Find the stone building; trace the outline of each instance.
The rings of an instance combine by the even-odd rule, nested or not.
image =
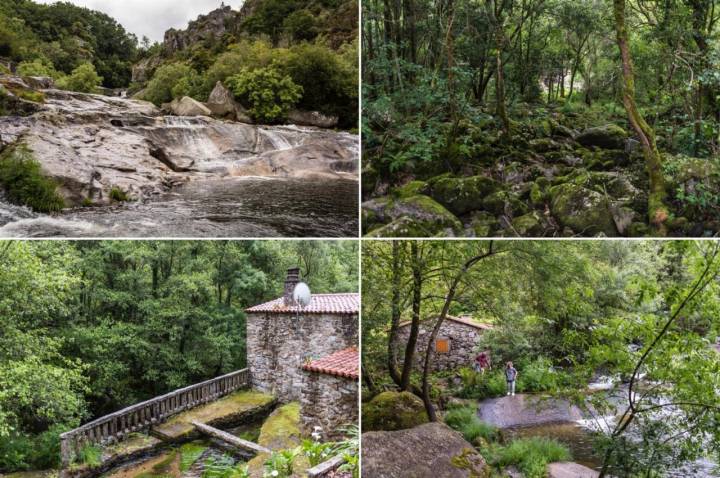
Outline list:
[[[490,329],[491,325],[478,322],[467,316],[459,317],[447,316],[439,331],[434,347],[433,371],[452,369],[472,365],[477,352],[477,345],[480,337],[484,331]],[[417,365],[422,366],[427,348],[427,343],[435,321],[420,324],[416,349],[415,360]],[[399,323],[398,338],[397,342],[399,351],[398,357],[402,359],[406,344],[409,338],[411,321]]]
[[[299,269],[290,269],[285,283],[285,291],[283,297],[247,309],[247,361],[253,387],[261,391],[272,393],[281,401],[296,401],[301,399],[301,390],[307,378],[301,366],[342,350],[358,346],[358,327],[359,293],[314,294],[309,305],[303,308],[295,305],[292,296],[295,285],[299,282]]]
[[[303,431],[310,433],[316,425],[322,428],[324,436],[331,439],[341,437],[343,428],[358,421],[358,397],[359,355],[357,347],[351,347],[307,363],[302,366],[304,377],[300,400],[301,406],[301,420]]]

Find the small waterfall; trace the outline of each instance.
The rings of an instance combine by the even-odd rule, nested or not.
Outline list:
[[[259,128],[259,132],[261,136],[268,140],[274,150],[286,150],[298,146],[301,142],[296,139],[296,135],[283,135],[280,129],[272,128]],[[295,141],[291,142],[294,138]]]
[[[218,147],[211,139],[208,134],[207,122],[201,118],[195,117],[165,116],[163,119],[164,125],[173,135],[183,151],[184,155],[190,157],[195,160],[205,161],[218,159],[222,154]]]

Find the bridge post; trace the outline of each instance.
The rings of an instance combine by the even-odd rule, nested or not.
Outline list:
[[[66,469],[70,464],[72,460],[72,451],[68,442],[68,437],[61,434],[60,439],[61,468]]]

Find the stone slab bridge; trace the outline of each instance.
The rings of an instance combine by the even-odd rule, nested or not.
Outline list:
[[[231,426],[256,420],[269,415],[279,401],[272,395],[250,389],[250,374],[248,369],[244,369],[183,388],[131,406],[95,420],[60,435],[62,464],[60,476],[78,478],[98,475],[135,458],[167,445],[186,442],[205,436],[213,438],[252,454],[272,452],[256,443],[238,438],[215,427]],[[103,448],[102,463],[95,467],[74,463],[80,451],[87,446],[98,446]],[[320,478],[328,475],[342,464],[342,457],[336,457],[306,471],[307,478]]]

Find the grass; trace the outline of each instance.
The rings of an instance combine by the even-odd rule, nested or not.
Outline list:
[[[125,202],[129,201],[129,197],[127,193],[120,188],[118,187],[113,187],[110,192],[110,198],[115,201],[120,202]]]
[[[87,445],[81,449],[78,453],[76,458],[76,462],[92,467],[96,467],[102,465],[102,448],[95,446]]]
[[[547,465],[552,462],[565,461],[570,461],[572,457],[567,447],[555,440],[541,437],[533,437],[515,440],[506,446],[498,448],[494,451],[494,455],[490,461],[495,465],[502,467],[515,466],[523,473],[526,478],[544,478],[547,474]]]
[[[460,432],[467,441],[473,443],[479,438],[481,438],[486,441],[495,441],[498,437],[498,429],[480,420],[477,415],[475,407],[469,406],[451,408],[445,415],[445,423],[452,428]]]
[[[190,469],[193,464],[197,461],[207,448],[207,446],[197,443],[188,443],[181,446],[180,449],[181,458],[180,463],[180,471],[185,472]]]
[[[5,189],[10,201],[28,206],[38,212],[58,212],[64,208],[64,199],[56,192],[58,185],[55,181],[42,175],[40,164],[34,158],[31,151],[24,145],[9,147],[0,155],[0,183]]]

